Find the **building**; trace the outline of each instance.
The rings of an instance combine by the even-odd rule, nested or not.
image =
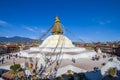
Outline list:
[[[24,51],[21,51],[19,56],[24,57],[30,57],[35,58],[39,56],[40,57],[38,61],[38,68],[41,63],[44,65],[47,65],[45,64],[49,62],[46,62],[46,59],[50,61],[51,67],[45,69],[49,72],[50,71],[54,71],[52,70],[57,69],[59,73],[61,73],[60,70],[63,69],[63,70],[65,69],[69,69],[75,71],[75,72],[78,71],[84,72],[91,69],[92,70],[94,65],[92,66],[90,67],[92,68],[87,69],[87,65],[86,68],[81,67],[81,65],[78,65],[80,64],[75,62],[82,58],[83,59],[90,59],[96,55],[98,54],[93,50],[87,50],[86,48],[82,47],[76,47],[70,39],[65,36],[63,30],[62,31],[62,26],[58,17],[56,17],[55,20],[55,22],[52,28],[52,34],[45,39],[42,43],[42,44],[37,47],[32,47],[28,50]],[[61,60],[66,60],[64,61]],[[68,62],[65,61],[70,61]],[[67,68],[68,67],[70,68]],[[72,69],[73,68],[75,69]]]

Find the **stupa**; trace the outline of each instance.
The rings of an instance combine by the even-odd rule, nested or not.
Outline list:
[[[73,44],[71,40],[64,35],[64,30],[63,32],[62,26],[58,17],[56,17],[55,20],[54,24],[52,28],[52,34],[45,39],[38,47],[31,47],[30,49],[26,50],[22,50],[19,52],[18,53],[21,57],[25,58],[25,61],[21,63],[19,62],[21,65],[22,63],[24,67],[25,65],[26,58],[28,60],[28,62],[33,62],[34,64],[34,69],[35,67],[37,62],[37,68],[41,68],[41,63],[45,68],[47,64],[47,66],[46,71],[49,72],[54,71],[57,67],[57,76],[58,76],[65,73],[67,70],[71,70],[77,73],[81,72],[92,71],[95,66],[96,68],[96,66],[100,68],[103,66],[101,65],[103,62],[107,62],[107,58],[106,60],[101,59],[100,61],[95,61],[91,60],[93,56],[94,58],[96,54],[97,55],[101,55],[101,52],[97,53],[93,50],[88,50],[82,47],[77,47]],[[30,60],[29,61],[28,59],[30,58]],[[5,66],[0,66],[3,67]]]
[[[77,47],[73,44],[71,40],[65,36],[59,19],[60,18],[56,17],[55,20],[52,30],[52,35],[48,36],[42,43],[42,44],[37,47],[33,47],[28,50],[24,51],[21,51],[21,54],[18,56],[26,57],[39,58],[38,61],[38,67],[40,67],[40,64],[46,65],[46,58],[50,59],[51,61],[55,62],[55,63],[52,63],[52,66],[47,69],[48,71],[52,70],[50,68],[52,68],[53,71],[55,69],[56,62],[57,62],[59,62],[60,66],[58,69],[58,74],[56,75],[62,74],[61,69],[63,70],[66,69],[66,70],[69,69],[75,71],[79,71],[84,72],[93,68],[94,65],[89,68],[87,68],[87,65],[86,68],[82,66],[82,69],[78,62],[73,64],[72,62],[79,61],[83,60],[84,59],[88,62],[87,60],[89,59],[89,60],[94,56],[97,54],[94,50],[90,50],[92,51],[86,49],[82,47]],[[63,60],[64,60],[66,61],[61,61]],[[88,64],[84,64],[86,65]],[[61,65],[60,63],[61,62]],[[68,67],[70,68],[67,68]]]
[[[90,58],[96,54],[96,52],[94,51],[89,51],[82,47],[80,48],[81,47],[76,47],[69,38],[67,38],[64,34],[61,23],[60,24],[60,20],[57,16],[55,19],[55,20],[52,30],[52,35],[48,36],[39,47],[35,47],[30,49],[32,51],[39,51],[44,54],[49,55],[54,57],[56,54],[61,52],[65,54],[62,55],[65,55],[61,58],[70,58],[68,59],[75,58]]]

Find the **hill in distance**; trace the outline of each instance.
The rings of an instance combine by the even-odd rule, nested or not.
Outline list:
[[[32,39],[24,37],[14,36],[16,37],[0,37],[0,42],[32,42],[36,40],[34,39]]]

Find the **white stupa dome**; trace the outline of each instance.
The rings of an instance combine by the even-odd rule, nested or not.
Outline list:
[[[61,47],[70,48],[75,47],[72,43],[72,41],[65,36],[63,35],[52,35],[50,36],[46,39],[44,41],[39,47],[41,48],[42,47],[55,48],[57,45],[57,47]]]
[[[57,35],[52,35],[48,37],[48,38],[43,41],[43,43],[38,47],[43,50],[41,51],[44,52],[53,52],[56,47],[55,53],[56,52],[60,52],[61,49],[63,53],[64,52],[79,52],[87,50],[85,48],[81,48],[75,47],[70,39],[69,39],[65,36],[61,34]]]

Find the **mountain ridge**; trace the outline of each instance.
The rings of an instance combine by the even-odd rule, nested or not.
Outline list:
[[[36,40],[34,39],[28,38],[26,37],[15,36],[13,37],[0,37],[0,42],[32,42]]]

